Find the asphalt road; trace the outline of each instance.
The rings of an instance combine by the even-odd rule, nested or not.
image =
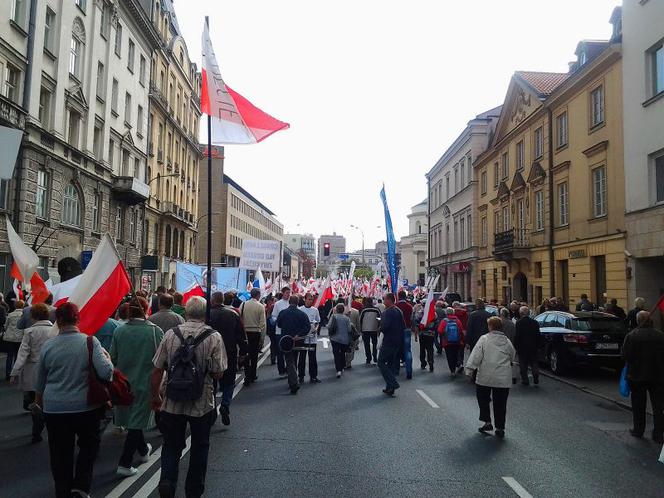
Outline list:
[[[227,429],[218,423],[213,430],[205,496],[258,497],[275,496],[292,497],[511,496],[553,497],[662,497],[664,486],[664,465],[657,461],[661,448],[648,440],[635,440],[630,436],[631,414],[618,406],[546,377],[538,388],[515,386],[509,398],[505,441],[477,433],[478,413],[473,386],[463,377],[451,380],[443,356],[436,356],[436,372],[421,371],[416,359],[414,380],[407,381],[402,370],[401,388],[393,399],[380,392],[384,385],[376,366],[365,366],[363,351],[358,351],[353,368],[336,380],[330,349],[319,345],[320,385],[305,384],[296,396],[289,394],[285,380],[277,379],[276,367],[265,364],[259,369],[259,382],[239,391],[231,407],[232,424]],[[2,497],[50,496],[51,486],[46,445],[28,446],[29,419],[10,405],[19,399],[4,384],[0,390],[0,421],[5,429],[0,441]],[[109,429],[103,439],[101,455],[95,469],[93,496],[130,497],[154,497],[159,474],[158,458],[141,467],[141,475],[131,481],[118,479],[114,472],[124,437]],[[180,475],[185,475],[188,458],[183,456]],[[155,447],[160,437],[153,433]],[[418,358],[418,348],[414,345],[414,357]]]

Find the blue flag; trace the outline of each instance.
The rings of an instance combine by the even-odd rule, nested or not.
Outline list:
[[[390,213],[387,203],[384,184],[380,194],[384,208],[387,243],[387,268],[390,276],[391,290],[395,294],[398,289],[398,281],[395,257],[396,249],[396,245]]]

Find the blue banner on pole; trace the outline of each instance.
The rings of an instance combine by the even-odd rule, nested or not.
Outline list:
[[[396,253],[396,245],[390,213],[387,203],[384,184],[380,192],[380,196],[382,200],[384,208],[387,243],[387,266],[390,277],[391,291],[396,294],[398,287],[398,281],[395,257]]]

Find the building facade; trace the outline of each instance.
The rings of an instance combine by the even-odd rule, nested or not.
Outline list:
[[[664,2],[651,1],[623,1],[622,39],[623,53],[623,97],[625,170],[630,173],[625,176],[627,229],[628,285],[629,307],[637,296],[645,298],[650,309],[664,292],[664,285],[660,277],[664,268],[664,126],[664,24]]]
[[[412,207],[411,212],[408,216],[409,224],[409,234],[400,240],[401,258],[401,268],[402,278],[407,279],[409,285],[418,285],[423,286],[426,282],[428,246],[427,248],[428,230],[428,203],[426,199],[424,201]]]
[[[478,295],[504,303],[515,299],[538,305],[546,296],[560,296],[573,308],[582,293],[587,293],[593,302],[602,306],[608,298],[617,298],[621,306],[626,302],[624,190],[620,180],[623,176],[622,115],[622,64],[619,32],[615,32],[611,42],[583,41],[576,48],[577,61],[571,65],[568,73],[516,72],[512,79],[490,148],[473,165],[478,178],[487,178],[477,191],[479,223]]]
[[[198,179],[202,155],[198,143],[201,77],[195,64],[191,62],[187,47],[180,30],[171,0],[155,0],[150,2],[152,24],[158,33],[160,46],[152,55],[149,86],[150,108],[150,142],[147,174],[152,194],[147,204],[147,213],[145,225],[145,253],[153,258],[145,258],[144,273],[154,276],[153,286],[162,284],[168,287],[175,285],[174,278],[177,261],[193,261],[196,256],[195,246],[199,211],[198,207],[199,191]]]
[[[145,201],[150,194],[147,180],[149,60],[159,41],[147,14],[136,0],[69,2],[42,0],[32,1],[9,0],[0,4],[0,124],[24,130],[23,141],[12,180],[2,184],[0,208],[11,216],[15,228],[26,243],[37,249],[43,276],[58,281],[57,260],[71,256],[85,264],[105,231],[114,236],[120,255],[134,283],[140,281],[140,260],[144,238]],[[7,265],[9,252],[4,226],[0,231],[0,265]]]
[[[308,256],[315,259],[316,255],[316,238],[311,234],[284,234],[284,244],[294,251],[297,252],[301,250]]]
[[[340,261],[339,255],[346,252],[346,240],[344,236],[337,235],[335,231],[332,235],[321,235],[318,240],[318,250],[317,267],[324,271],[331,271]]]
[[[441,275],[437,286],[441,289],[448,288],[458,293],[466,300],[475,295],[473,280],[478,276],[474,268],[478,255],[477,242],[473,223],[479,222],[474,209],[475,194],[479,177],[474,176],[472,163],[475,158],[486,150],[499,117],[501,108],[497,107],[478,115],[468,123],[465,129],[426,175],[428,187],[429,215],[428,231],[429,243],[429,267]],[[486,183],[486,173],[480,172],[481,180]]]

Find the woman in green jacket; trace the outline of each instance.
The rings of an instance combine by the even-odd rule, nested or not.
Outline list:
[[[110,353],[113,364],[128,377],[134,396],[134,402],[129,406],[115,407],[115,425],[127,428],[127,435],[117,471],[118,476],[128,477],[137,473],[137,469],[132,466],[134,453],[138,452],[141,464],[147,462],[152,448],[145,440],[143,431],[154,426],[154,419],[150,404],[150,378],[153,368],[152,359],[163,337],[163,330],[145,319],[148,306],[148,301],[140,296],[130,302],[129,313],[129,321],[115,330],[112,340]]]

